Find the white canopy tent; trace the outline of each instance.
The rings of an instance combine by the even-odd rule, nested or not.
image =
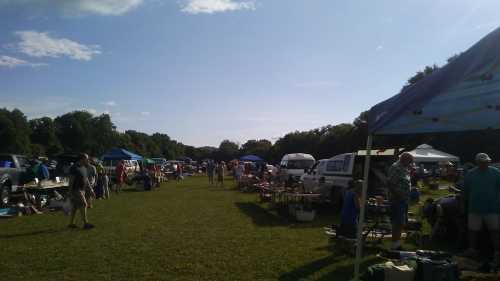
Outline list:
[[[415,149],[409,152],[414,158],[414,162],[418,164],[419,163],[436,163],[445,162],[458,162],[460,161],[459,157],[435,149],[431,146],[426,144],[422,144]]]

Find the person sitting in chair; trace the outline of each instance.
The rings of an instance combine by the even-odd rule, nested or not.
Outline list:
[[[360,205],[360,200],[362,189],[363,180],[359,180],[355,181],[349,181],[349,187],[346,191],[343,198],[343,203],[341,211],[341,221],[338,235],[348,238],[356,239],[356,236]]]

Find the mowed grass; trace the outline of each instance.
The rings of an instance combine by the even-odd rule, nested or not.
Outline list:
[[[322,227],[332,222],[333,217],[325,215],[312,224],[296,223],[271,211],[266,204],[260,204],[256,194],[241,193],[232,187],[226,190],[210,186],[206,177],[191,177],[180,183],[170,182],[151,192],[124,192],[105,201],[97,201],[89,213],[89,218],[97,227],[89,231],[67,229],[68,217],[58,212],[0,220],[0,280],[232,280],[349,280],[352,276],[352,258],[333,251],[328,239],[323,232]],[[365,263],[374,263],[374,256],[365,257]]]

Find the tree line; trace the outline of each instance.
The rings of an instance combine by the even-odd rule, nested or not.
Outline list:
[[[317,159],[328,158],[338,154],[356,151],[364,148],[368,131],[367,124],[368,112],[363,112],[353,122],[326,126],[312,130],[291,132],[278,139],[274,144],[267,139],[249,140],[242,144],[228,140],[222,141],[218,147],[195,147],[183,144],[162,133],[148,134],[132,130],[118,132],[109,115],[105,114],[95,116],[85,111],[74,111],[54,118],[44,117],[29,120],[20,110],[0,109],[0,152],[54,157],[62,153],[86,152],[95,156],[100,156],[115,147],[124,148],[147,157],[164,157],[168,159],[176,159],[184,155],[196,160],[211,159],[228,161],[249,154],[257,155],[271,163],[278,163],[284,154],[301,152],[312,154]],[[498,142],[500,135],[499,129],[474,132],[446,133],[374,137],[374,148],[401,148],[412,149],[421,144],[425,143],[458,156],[464,161],[472,161],[475,154],[480,151],[488,153],[493,157],[500,154]]]

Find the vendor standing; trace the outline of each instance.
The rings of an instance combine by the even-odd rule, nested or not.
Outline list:
[[[411,189],[411,171],[413,160],[413,156],[407,152],[400,155],[399,160],[392,165],[389,170],[388,183],[390,199],[392,232],[392,244],[391,249],[396,250],[401,250],[401,234],[407,222],[409,193]]]
[[[477,254],[477,241],[478,235],[484,224],[490,233],[491,241],[495,248],[495,260],[498,264],[500,257],[498,235],[500,223],[499,209],[500,209],[499,199],[500,191],[500,170],[489,165],[491,159],[486,153],[478,153],[475,158],[477,167],[469,171],[465,178],[465,193],[467,205],[469,240],[469,248],[466,252],[467,255],[474,256]]]

